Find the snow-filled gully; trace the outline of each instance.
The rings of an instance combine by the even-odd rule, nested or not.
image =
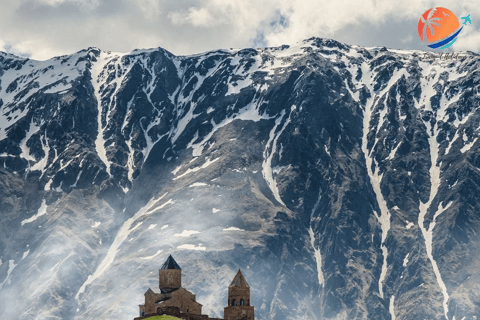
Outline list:
[[[363,127],[362,150],[365,156],[367,170],[373,190],[374,190],[377,202],[380,209],[380,216],[376,211],[372,211],[380,224],[382,232],[381,237],[381,247],[383,258],[381,273],[378,282],[380,298],[384,299],[383,284],[387,274],[388,268],[387,260],[388,254],[388,249],[385,243],[390,227],[391,214],[388,209],[386,201],[381,191],[381,182],[383,174],[379,173],[379,168],[375,160],[371,155],[371,150],[368,149],[368,142],[367,138],[369,133],[373,129],[378,132],[384,122],[386,111],[386,105],[382,110],[377,128],[371,128],[370,127],[370,122],[372,118],[372,112],[375,105],[376,98],[381,97],[388,93],[389,89],[403,76],[408,76],[408,73],[403,69],[395,74],[389,81],[388,85],[376,96],[371,81],[371,72],[369,66],[364,62],[362,65],[362,77],[360,85],[365,85],[371,93],[371,97],[367,102],[364,110]],[[375,161],[375,171],[372,170],[372,165]],[[371,147],[374,149],[375,145]]]
[[[430,75],[433,71],[431,65],[420,63],[423,69],[422,86],[423,95],[416,105],[419,110],[425,106],[425,110],[433,112],[436,118],[432,128],[430,122],[425,122],[428,138],[430,153],[431,165],[429,172],[431,186],[429,198],[426,203],[420,202],[419,209],[418,224],[425,242],[426,254],[432,266],[435,277],[443,296],[444,317],[448,320],[448,307],[449,295],[433,254],[433,231],[438,217],[449,208],[451,202],[445,206],[441,202],[434,211],[432,221],[425,227],[425,217],[438,192],[441,181],[440,177],[441,173],[439,159],[439,145],[437,138],[439,131],[436,123],[446,116],[446,108],[453,100],[442,104],[438,110],[434,111],[430,105],[430,98],[438,92],[433,88],[439,79],[439,74]],[[383,125],[387,111],[386,105],[379,112],[379,119],[377,127],[370,127],[370,123],[373,117],[373,111],[377,107],[376,102],[381,98],[388,94],[389,89],[403,76],[407,77],[410,75],[403,69],[398,71],[394,74],[385,88],[380,92],[374,93],[372,81],[372,72],[368,64],[362,63],[362,79],[356,83],[357,89],[361,86],[365,86],[371,93],[371,97],[367,100],[364,110],[363,129],[362,150],[365,155],[368,175],[381,213],[373,212],[381,227],[382,232],[381,239],[381,247],[383,258],[382,268],[378,283],[380,297],[385,300],[383,286],[388,270],[387,258],[388,254],[388,249],[385,243],[390,227],[391,214],[381,190],[381,183],[383,175],[379,170],[376,160],[371,156],[371,152],[375,147],[379,138],[375,137],[375,144],[369,149],[367,137],[370,132],[378,132]],[[389,309],[392,319],[395,319],[395,297],[391,295]],[[388,161],[394,158],[396,152],[391,151]],[[375,170],[371,169],[374,164]]]
[[[451,202],[444,207],[442,202],[436,208],[431,222],[425,228],[425,217],[429,209],[438,192],[441,181],[441,163],[438,162],[439,156],[439,144],[437,139],[439,132],[438,121],[444,119],[446,115],[446,109],[450,103],[441,103],[439,108],[435,111],[432,109],[430,100],[437,92],[434,87],[438,82],[440,74],[428,64],[422,64],[423,70],[423,76],[421,80],[423,94],[419,102],[415,103],[418,110],[423,104],[427,110],[435,113],[435,121],[433,127],[430,122],[424,122],[427,130],[430,153],[431,165],[429,170],[430,182],[430,193],[428,201],[424,203],[420,201],[419,208],[418,224],[425,241],[426,252],[433,269],[437,282],[443,295],[443,306],[445,318],[448,320],[448,307],[449,295],[436,261],[433,255],[433,230],[436,224],[436,218],[450,207]],[[455,76],[454,72],[449,73]],[[463,74],[459,76],[464,76],[467,74]],[[453,103],[453,100],[447,102]],[[442,99],[444,98],[442,91]]]
[[[93,65],[91,70],[92,80],[92,84],[94,88],[95,94],[97,101],[98,115],[97,120],[98,130],[97,137],[95,141],[96,150],[99,157],[105,165],[107,173],[111,176],[110,169],[110,163],[106,155],[105,142],[103,131],[104,128],[102,124],[102,99],[100,89],[102,84],[100,81],[106,79],[105,75],[102,79],[99,78],[105,66],[108,62],[108,58],[107,53],[101,52],[100,56],[97,62]]]
[[[272,158],[276,150],[277,142],[278,138],[281,134],[290,121],[290,118],[287,119],[279,132],[275,134],[277,128],[280,124],[285,114],[285,110],[282,111],[278,118],[276,119],[275,124],[271,131],[270,130],[269,138],[264,151],[264,160],[262,166],[262,173],[264,178],[272,192],[276,200],[281,204],[285,206],[279,194],[277,187],[276,182],[273,176],[272,167]],[[271,149],[270,153],[268,152],[269,146]]]
[[[323,273],[322,264],[322,257],[320,249],[315,247],[315,234],[312,228],[312,223],[310,222],[309,231],[308,229],[310,239],[310,243],[314,251],[314,256],[317,266],[317,271],[318,281],[319,285],[324,286],[325,278]],[[318,208],[320,203],[322,190],[320,189],[318,197],[313,209],[311,213],[310,220],[311,222],[313,219],[313,217]]]
[[[91,69],[92,83],[97,101],[98,105],[98,115],[97,119],[98,133],[95,142],[96,151],[99,157],[105,165],[107,173],[111,176],[111,164],[107,156],[107,152],[105,146],[104,130],[107,125],[103,126],[102,121],[103,106],[102,105],[102,94],[101,90],[102,84],[106,84],[109,75],[103,74],[108,71],[105,67],[110,63],[114,63],[116,67],[116,71],[121,66],[117,61],[113,61],[116,57],[119,61],[121,59],[121,55],[110,53],[106,53],[102,51],[99,56],[98,61],[94,63]],[[116,84],[115,92],[111,96],[110,101],[107,107],[106,123],[108,124],[109,118],[109,112],[119,89],[123,80],[135,63],[132,63],[126,70],[122,70],[122,75],[117,77],[114,81]]]
[[[448,208],[450,204],[443,208],[440,204],[440,210],[436,210],[433,218],[427,229],[424,224],[425,216],[430,206],[438,191],[440,183],[440,166],[437,162],[439,152],[437,138],[438,131],[432,135],[430,123],[426,123],[427,129],[429,136],[429,141],[431,161],[431,166],[429,171],[430,175],[430,183],[431,183],[429,199],[426,203],[420,202],[419,209],[418,224],[424,238],[427,255],[432,265],[434,273],[440,288],[443,294],[443,306],[446,319],[448,319],[448,304],[449,296],[444,282],[441,275],[437,264],[433,256],[433,229],[436,223],[436,218],[444,211]]]

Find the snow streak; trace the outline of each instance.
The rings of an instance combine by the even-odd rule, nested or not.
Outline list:
[[[94,63],[91,69],[92,81],[98,105],[98,116],[97,120],[98,132],[95,142],[96,151],[99,157],[106,166],[106,170],[111,178],[111,164],[107,156],[107,153],[105,145],[106,141],[104,135],[104,131],[108,124],[110,112],[112,105],[116,102],[117,94],[121,87],[121,85],[126,76],[135,63],[133,61],[128,67],[124,67],[121,61],[123,54],[106,53],[102,51],[96,63]],[[102,93],[102,89],[104,92],[105,86],[115,84],[115,90],[111,96],[110,100],[106,106],[107,112],[105,118],[106,125],[103,127],[102,118],[103,114]],[[113,72],[115,76],[115,80],[107,83],[111,72]],[[108,70],[107,65],[113,65],[116,67],[111,71]],[[124,192],[128,191],[128,189],[124,187]]]
[[[391,316],[391,320],[395,320],[396,318],[394,311],[395,296],[393,294],[390,298],[389,311]]]
[[[95,94],[97,101],[98,114],[97,121],[98,130],[97,137],[95,141],[95,145],[97,153],[99,157],[105,165],[107,173],[111,176],[110,169],[110,163],[108,159],[106,154],[104,134],[104,128],[102,122],[102,117],[103,111],[102,104],[101,88],[102,82],[101,84],[100,80],[105,80],[106,76],[104,75],[100,79],[102,72],[109,61],[107,53],[101,52],[97,62],[93,65],[91,70],[92,80],[92,84],[94,88]]]
[[[368,135],[372,129],[376,129],[377,133],[382,126],[386,112],[387,106],[384,106],[380,115],[379,123],[377,128],[370,128],[370,122],[372,118],[372,110],[374,106],[375,98],[384,96],[395,83],[403,76],[408,75],[404,69],[394,74],[385,88],[377,95],[374,91],[371,80],[371,72],[369,66],[364,62],[362,65],[362,84],[368,88],[372,96],[367,102],[364,109],[363,128],[362,150],[365,156],[366,162],[366,166],[372,187],[375,193],[377,202],[380,209],[380,215],[374,210],[374,214],[380,224],[382,232],[381,243],[381,247],[383,258],[382,268],[378,283],[380,296],[382,299],[384,298],[383,285],[388,269],[387,260],[388,254],[388,250],[385,243],[390,227],[390,223],[391,215],[387,207],[387,204],[381,191],[381,182],[383,175],[379,173],[379,167],[375,160],[371,155],[371,150],[368,150]],[[372,163],[375,163],[375,171],[372,170]],[[371,148],[374,150],[375,145]]]
[[[18,264],[13,263],[16,261],[12,260],[9,260],[9,267],[7,273],[7,275],[3,282],[0,285],[0,291],[6,283],[8,285],[10,284],[10,280],[11,274],[15,268]]]
[[[21,221],[21,225],[23,226],[25,224],[30,223],[38,219],[39,217],[44,215],[47,214],[47,208],[46,201],[47,200],[43,199],[41,205],[36,214],[29,218]]]
[[[310,225],[309,230],[310,242],[314,251],[314,257],[316,261],[317,265],[317,273],[319,285],[324,285],[324,276],[322,270],[322,258],[321,254],[320,249],[316,248],[315,245],[315,235],[311,226]]]
[[[420,201],[419,210],[418,224],[425,240],[425,244],[427,255],[432,265],[436,278],[444,297],[443,301],[443,305],[446,319],[448,319],[448,304],[449,296],[447,290],[432,252],[433,233],[433,229],[436,223],[436,217],[449,207],[447,206],[444,210],[436,211],[431,223],[430,223],[427,229],[424,224],[425,216],[430,206],[438,191],[440,183],[440,167],[437,163],[438,155],[438,149],[437,134],[429,135],[430,153],[432,163],[430,169],[430,182],[431,184],[429,200],[425,203]],[[427,122],[427,131],[430,132],[430,124]]]
[[[282,110],[279,117],[276,119],[275,124],[271,131],[269,135],[269,139],[266,145],[264,152],[264,160],[262,166],[263,170],[262,171],[263,176],[274,196],[277,201],[284,206],[285,206],[279,194],[276,183],[272,170],[272,160],[273,156],[276,152],[278,139],[281,135],[287,126],[290,122],[290,117],[291,113],[278,133],[275,133],[277,128],[280,124],[282,120],[285,115],[285,110]],[[292,111],[296,108],[292,105]],[[268,152],[269,147],[272,149]]]
[[[310,222],[309,232],[310,240],[310,242],[312,247],[314,251],[314,257],[316,261],[317,265],[317,273],[319,285],[325,286],[324,285],[324,275],[322,269],[322,256],[320,250],[320,249],[315,247],[315,235]],[[318,208],[321,198],[321,194],[322,190],[320,189],[318,197],[313,209],[312,208],[311,217],[311,221],[315,212]]]
[[[89,275],[87,280],[83,284],[76,294],[75,298],[78,302],[81,293],[82,295],[85,290],[87,285],[91,284],[96,279],[102,276],[105,272],[110,266],[113,262],[118,252],[121,245],[127,238],[129,234],[137,229],[143,222],[138,223],[132,229],[131,227],[135,221],[144,216],[150,215],[156,211],[161,209],[169,204],[174,204],[174,201],[171,199],[156,208],[155,206],[158,202],[165,197],[167,193],[166,193],[158,199],[152,199],[143,207],[131,218],[126,221],[119,230],[115,238],[106,255],[103,260],[97,268],[93,275]]]
[[[445,318],[448,320],[448,307],[449,295],[445,284],[443,280],[436,261],[433,256],[433,230],[436,224],[437,217],[446,210],[447,210],[451,203],[444,207],[442,203],[435,211],[433,218],[429,225],[425,228],[425,217],[429,209],[431,209],[431,205],[437,194],[441,183],[441,162],[438,164],[439,154],[439,150],[438,135],[440,130],[438,127],[438,121],[444,119],[446,115],[447,103],[440,103],[440,107],[435,112],[435,121],[433,125],[428,121],[425,122],[426,129],[428,136],[431,164],[429,171],[430,179],[430,193],[428,201],[424,203],[420,201],[419,208],[418,224],[425,240],[425,244],[427,255],[431,263],[436,278],[443,295],[443,305]],[[416,107],[420,110],[420,105],[424,105],[426,111],[434,112],[431,105],[431,98],[438,93],[434,86],[439,82],[440,73],[433,69],[431,65],[425,64],[421,64],[423,71],[423,78],[421,79],[422,89],[422,96]]]

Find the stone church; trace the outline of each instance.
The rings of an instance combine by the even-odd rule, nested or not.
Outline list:
[[[207,315],[202,315],[202,305],[196,301],[196,296],[192,293],[181,286],[181,269],[171,254],[159,270],[159,286],[160,292],[155,292],[149,288],[145,294],[145,304],[139,305],[140,317],[135,318],[135,320],[147,319],[152,316],[165,314],[187,320],[254,320],[254,307],[250,305],[250,288],[245,278],[240,270],[239,270],[228,288],[228,306],[224,308],[224,319],[211,318]]]

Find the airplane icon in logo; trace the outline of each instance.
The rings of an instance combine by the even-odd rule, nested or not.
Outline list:
[[[471,24],[470,13],[469,15],[465,17],[461,17],[462,20],[464,20],[463,23],[465,25],[467,25],[467,21],[470,25]]]

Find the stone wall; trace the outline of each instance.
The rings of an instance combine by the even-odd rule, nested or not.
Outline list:
[[[225,308],[224,309],[224,319],[227,320],[254,320],[254,307],[252,306],[230,306]]]
[[[201,311],[202,305],[195,301],[195,295],[184,289],[182,287],[176,291],[172,292],[172,297],[166,301],[162,302],[162,307],[167,307],[171,306],[174,307],[178,307],[180,312],[184,313],[201,315]]]

